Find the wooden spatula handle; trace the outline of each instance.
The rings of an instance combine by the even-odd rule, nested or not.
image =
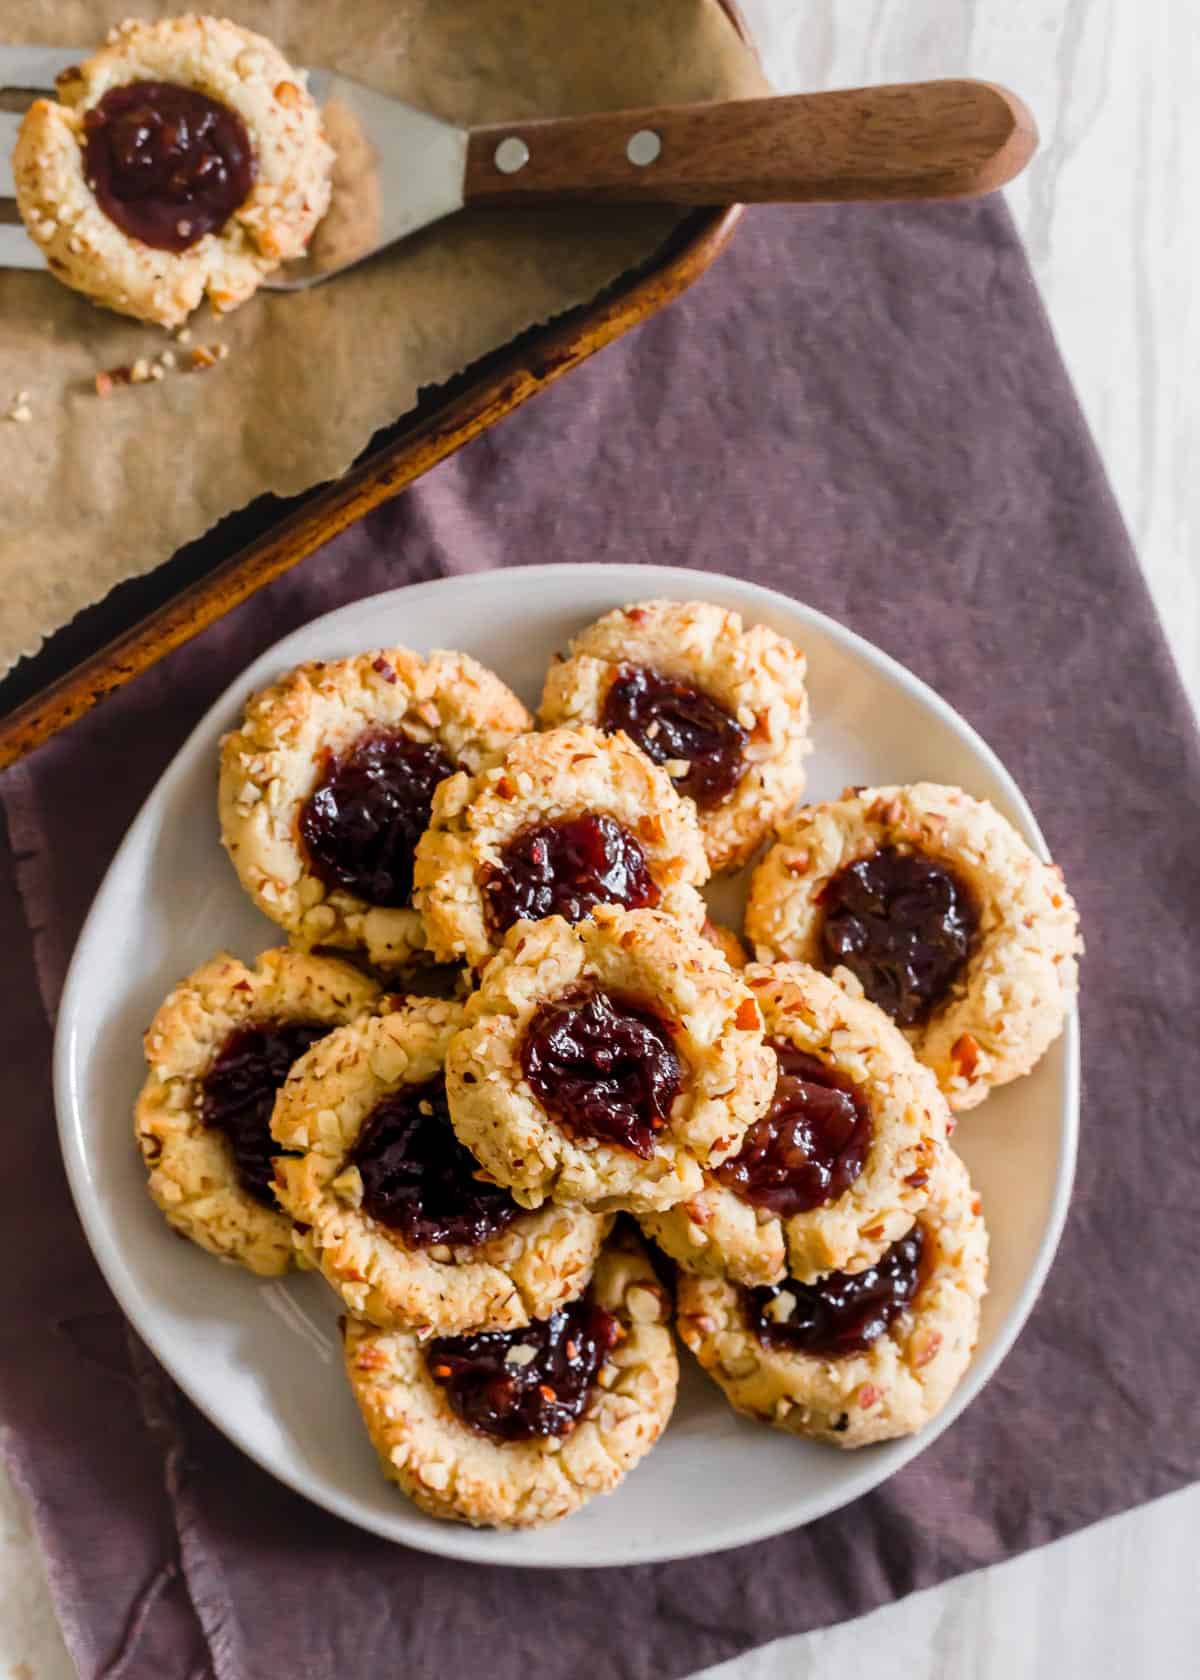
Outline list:
[[[1033,118],[1021,101],[1001,87],[981,81],[947,80],[844,91],[593,114],[578,118],[518,122],[477,129],[470,134],[465,186],[467,202],[518,202],[571,199],[705,203],[732,201],[830,202],[964,197],[998,188],[1024,168],[1038,143]]]

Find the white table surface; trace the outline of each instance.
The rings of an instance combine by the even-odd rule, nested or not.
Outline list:
[[[1031,105],[1041,126],[1042,150],[1010,194],[1059,341],[1139,552],[1194,706],[1200,705],[1200,266],[1200,115],[1200,3],[1196,0],[799,0],[741,0],[773,79],[781,92],[968,73],[1012,85]],[[1117,1518],[1042,1550],[921,1594],[851,1624],[776,1644],[707,1672],[703,1680],[839,1680],[847,1673],[902,1674],[909,1680],[1114,1680],[1145,1674],[1194,1675],[1200,1641],[1199,1486]],[[0,1476],[0,1680],[70,1680],[74,1672],[60,1641],[19,1500]]]

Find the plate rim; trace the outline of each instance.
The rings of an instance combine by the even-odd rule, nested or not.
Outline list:
[[[53,1089],[59,1145],[72,1197],[90,1250],[121,1311],[181,1391],[230,1443],[276,1480],[320,1508],[388,1542],[461,1562],[536,1569],[564,1568],[551,1557],[510,1560],[489,1555],[508,1535],[446,1522],[400,1537],[337,1487],[272,1462],[196,1396],[137,1299],[135,1268],[123,1262],[119,1242],[112,1241],[91,1191],[82,1141],[86,1122],[76,1086],[75,993],[83,986],[84,953],[121,859],[138,838],[155,805],[191,769],[188,762],[201,739],[217,727],[233,701],[243,693],[247,676],[261,663],[286,654],[290,643],[373,607],[382,611],[404,598],[459,592],[498,570],[562,577],[637,581],[641,596],[704,599],[703,591],[718,586],[735,591],[744,617],[755,603],[798,618],[887,677],[924,704],[989,767],[1044,861],[1050,854],[1036,818],[1014,776],[978,730],[925,681],[884,650],[829,615],[781,591],[719,572],[624,562],[565,562],[514,567],[428,579],[355,599],[307,621],[261,651],[223,688],[179,745],[143,801],[109,861],[76,940],[59,999],[53,1050]],[[1078,1009],[1073,1007],[1064,1026],[1063,1122],[1057,1175],[1036,1257],[1008,1314],[985,1353],[976,1356],[943,1411],[916,1435],[888,1444],[898,1461],[874,1474],[875,1451],[867,1447],[854,1456],[859,1472],[814,1502],[796,1522],[780,1522],[775,1514],[732,1523],[715,1543],[705,1536],[653,1548],[631,1560],[628,1552],[606,1551],[564,1567],[589,1569],[660,1563],[716,1554],[802,1527],[849,1505],[902,1470],[939,1438],[988,1384],[1022,1332],[1041,1293],[1061,1241],[1075,1178],[1080,1124],[1080,1035]]]

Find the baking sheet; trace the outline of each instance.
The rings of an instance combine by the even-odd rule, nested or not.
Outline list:
[[[208,373],[179,373],[97,397],[95,373],[159,353],[170,341],[162,331],[100,311],[44,274],[0,273],[0,414],[18,390],[30,392],[31,423],[0,425],[0,673],[117,583],[151,569],[227,513],[266,491],[292,495],[343,472],[377,430],[410,410],[422,388],[440,383],[527,328],[589,299],[620,274],[650,257],[679,218],[671,209],[583,208],[470,212],[439,225],[326,286],[292,296],[261,293],[234,315],[217,320],[200,310],[192,323],[192,343],[227,344],[230,354]],[[352,8],[315,0],[245,0],[235,19],[270,36],[299,64],[326,64],[463,125],[660,102],[748,96],[764,90],[761,71],[717,0],[358,0]],[[0,0],[0,40],[71,45],[97,39],[131,8],[120,0]],[[139,16],[169,15],[179,7],[142,5]]]

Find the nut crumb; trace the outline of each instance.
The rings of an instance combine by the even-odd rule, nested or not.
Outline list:
[[[757,1006],[752,998],[746,997],[740,1003],[735,1016],[735,1024],[739,1029],[747,1031],[754,1031],[762,1027]]]
[[[939,1352],[944,1338],[940,1331],[929,1328],[918,1332],[911,1342],[911,1357],[914,1368],[921,1368],[928,1364]]]
[[[951,1057],[959,1074],[968,1079],[973,1077],[978,1068],[980,1052],[978,1041],[969,1032],[959,1035],[952,1047]]]
[[[643,1285],[635,1285],[627,1292],[625,1304],[631,1318],[637,1323],[654,1323],[660,1321],[662,1314],[661,1302],[656,1294],[650,1287]]]

